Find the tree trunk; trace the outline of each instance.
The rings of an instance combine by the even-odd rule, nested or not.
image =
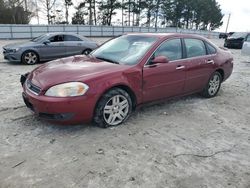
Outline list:
[[[89,0],[89,25],[93,25],[92,12],[92,0]]]
[[[96,0],[93,0],[93,5],[94,3],[93,7],[94,5],[93,9],[94,7],[94,21],[96,26],[97,24],[96,11]]]
[[[122,8],[121,6],[122,10],[122,19],[121,23],[122,21],[122,27],[124,23],[124,9],[123,4],[124,6],[124,0],[122,0]]]
[[[160,0],[157,0],[156,9],[156,14],[155,18],[156,16],[155,21],[155,27],[157,30],[157,26],[158,18],[159,8]]]
[[[128,12],[129,12],[128,20],[129,24],[128,24],[130,27],[130,21],[131,7],[131,0],[129,0],[129,8]]]
[[[150,26],[151,12],[150,11],[152,10],[148,9],[147,14],[147,22],[146,22],[148,27],[150,27]]]
[[[46,0],[46,4],[47,18],[48,24],[50,24],[50,15],[49,10],[50,12],[49,4],[49,0]]]
[[[138,12],[136,20],[136,25],[139,26],[140,25],[140,21],[141,7],[141,0],[139,0],[138,3]]]
[[[69,24],[68,19],[68,5],[67,4],[65,5],[66,11],[66,16],[65,14],[66,18],[66,23]]]

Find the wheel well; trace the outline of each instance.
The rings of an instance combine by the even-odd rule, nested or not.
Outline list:
[[[118,88],[125,90],[130,96],[132,101],[132,105],[133,111],[135,109],[137,102],[136,96],[134,92],[133,93],[132,89],[127,86],[124,85],[120,85],[115,87]]]
[[[217,69],[216,71],[220,73],[222,78],[223,81],[224,79],[224,71],[221,69]]]
[[[115,88],[119,88],[127,92],[131,98],[132,102],[132,109],[134,110],[136,108],[137,100],[135,93],[132,91],[132,89],[125,85],[119,85],[112,87],[107,90],[101,95],[96,104],[97,105],[104,93],[106,93],[111,90]]]

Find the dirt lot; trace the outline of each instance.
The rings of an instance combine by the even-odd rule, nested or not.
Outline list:
[[[30,66],[8,63],[0,55],[0,88],[0,187],[39,187],[49,188],[60,187],[87,187],[94,188],[103,187],[110,188],[127,187],[164,188],[168,187],[173,188],[216,188],[237,187],[246,188],[250,186],[250,64],[248,59],[241,56],[239,50],[231,50],[235,58],[235,67],[232,76],[224,83],[217,97],[210,99],[205,99],[197,95],[169,101],[158,105],[148,106],[136,111],[128,121],[122,125],[114,128],[102,129],[91,125],[61,126],[51,124],[34,117],[29,110],[25,107],[21,97],[21,87],[19,83],[20,75],[35,68],[38,65]],[[224,40],[212,40],[220,46]],[[4,44],[14,41],[0,41],[0,48]],[[94,39],[101,42],[107,39]]]

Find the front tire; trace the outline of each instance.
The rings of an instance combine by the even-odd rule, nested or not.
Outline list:
[[[27,51],[23,53],[21,60],[22,63],[29,65],[33,65],[39,62],[39,58],[37,53],[33,51]]]
[[[218,93],[221,86],[222,78],[221,74],[217,71],[213,73],[208,82],[206,86],[203,90],[201,94],[203,96],[207,98],[211,98],[217,95],[217,93]]]
[[[132,111],[132,101],[130,95],[125,91],[119,88],[115,88],[111,90],[104,94],[98,103],[95,109],[94,121],[99,127],[106,128],[112,126],[116,126],[120,124],[125,121],[128,118]]]

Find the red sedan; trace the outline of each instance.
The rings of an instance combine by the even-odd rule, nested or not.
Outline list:
[[[23,86],[23,97],[25,104],[39,116],[48,120],[58,122],[69,124],[92,121],[101,127],[115,126],[125,121],[129,116],[134,108],[141,104],[172,97],[186,95],[194,93],[200,93],[205,97],[214,97],[218,92],[222,83],[231,75],[233,67],[233,58],[230,52],[224,49],[219,48],[205,38],[199,36],[179,34],[127,34],[107,42],[87,56],[74,56],[53,61],[40,66],[31,72],[21,77],[21,81]]]

